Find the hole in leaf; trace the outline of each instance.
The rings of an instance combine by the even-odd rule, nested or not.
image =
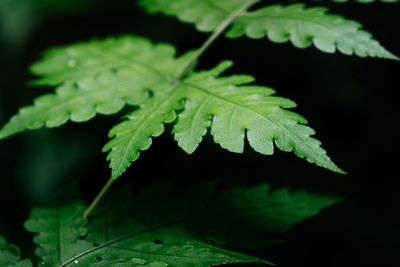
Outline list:
[[[99,256],[97,257],[96,258],[97,261],[102,261],[103,259],[103,258]]]
[[[150,89],[147,90],[147,91],[149,95],[149,97],[153,97],[154,95],[154,91]]]
[[[160,240],[156,239],[155,240],[154,238],[153,243],[158,244],[160,244],[164,245],[164,242]]]

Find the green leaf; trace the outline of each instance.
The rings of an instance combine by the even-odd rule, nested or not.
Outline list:
[[[370,56],[391,59],[399,59],[374,40],[368,32],[361,30],[361,23],[349,20],[337,15],[326,14],[326,8],[320,7],[313,7],[307,8],[302,4],[293,4],[288,6],[276,5],[266,6],[253,11],[244,12],[234,19],[232,26],[226,34],[227,37],[236,38],[246,35],[247,37],[256,39],[267,37],[270,41],[280,43],[291,41],[296,48],[306,48],[313,44],[321,51],[332,53],[337,50],[347,55],[355,54],[362,57]],[[163,13],[169,16],[177,16],[182,22],[195,24],[198,30],[208,32],[215,30],[219,24],[238,8],[246,2],[246,0],[209,1],[205,0],[140,0],[139,4],[150,13]]]
[[[178,189],[171,184],[166,182],[152,185],[143,193],[129,201],[127,208],[122,207],[118,214],[131,213],[132,218],[141,224],[155,228],[159,231],[159,227],[166,228],[163,232],[183,231],[215,242],[221,245],[240,248],[253,248],[271,245],[280,241],[274,234],[290,230],[292,225],[317,214],[323,209],[338,201],[339,198],[307,193],[303,191],[291,192],[286,188],[271,190],[269,184],[262,184],[250,187],[246,186],[239,186],[218,190],[218,183],[213,181],[194,184],[188,187]],[[114,207],[120,193],[116,192],[114,197],[116,201],[110,203],[109,207]],[[129,208],[133,205],[133,213]],[[153,218],[156,213],[158,218]]]
[[[176,114],[174,110],[184,109],[180,114],[173,131],[179,146],[183,148],[187,153],[191,153],[198,147],[209,126],[216,142],[229,151],[239,153],[243,152],[245,136],[249,142],[251,147],[258,152],[267,155],[272,155],[274,151],[274,141],[278,148],[284,151],[292,151],[298,156],[318,165],[340,173],[345,173],[333,163],[320,146],[320,142],[310,136],[315,133],[312,129],[304,125],[307,121],[299,115],[284,109],[295,107],[295,103],[287,99],[273,96],[274,91],[268,87],[249,85],[242,85],[255,80],[249,75],[235,75],[228,77],[218,77],[220,73],[230,66],[232,62],[226,61],[211,70],[194,73],[177,85],[166,85],[161,89],[154,90],[154,97],[145,103],[137,110],[128,115],[126,120],[112,129],[109,136],[113,138],[104,148],[104,152],[111,150],[107,158],[112,169],[112,178],[117,178],[129,167],[130,163],[138,158],[140,150],[146,150],[151,144],[151,136],[159,136],[164,130],[163,123],[175,121]]]
[[[316,139],[310,137],[315,131],[304,125],[308,122],[299,115],[284,109],[295,107],[295,103],[287,99],[273,96],[273,90],[264,86],[246,85],[255,79],[247,75],[235,75],[228,77],[217,77],[232,64],[226,60],[210,71],[194,72],[181,81],[175,80],[191,53],[175,59],[173,46],[162,44],[154,45],[142,38],[125,36],[120,38],[115,38],[78,44],[49,51],[42,61],[32,67],[33,71],[43,76],[34,83],[42,85],[60,85],[55,95],[46,95],[38,98],[33,106],[23,108],[0,131],[0,139],[24,130],[41,127],[45,122],[48,127],[58,126],[70,119],[74,121],[86,121],[97,113],[108,114],[117,112],[126,103],[138,105],[135,111],[126,116],[126,120],[112,129],[109,135],[113,139],[104,147],[103,151],[111,151],[108,156],[114,179],[120,176],[132,162],[138,158],[140,150],[146,150],[151,144],[151,137],[158,136],[164,131],[164,123],[175,122],[177,110],[182,110],[174,128],[175,138],[184,150],[191,154],[196,148],[210,125],[215,142],[232,152],[242,153],[246,136],[252,148],[265,155],[273,155],[273,141],[282,151],[292,151],[298,156],[318,165],[337,172],[344,173],[329,158]]]
[[[175,109],[181,109],[184,105],[177,96],[180,91],[176,90],[175,86],[167,83],[153,91],[155,96],[142,104],[138,110],[128,115],[126,120],[111,129],[108,137],[114,138],[103,147],[103,152],[111,151],[106,159],[110,161],[110,167],[112,170],[112,178],[117,179],[129,166],[129,165],[139,157],[140,150],[145,150],[149,148],[152,142],[151,137],[157,137],[165,131],[163,123],[173,122],[176,117]]]
[[[51,49],[46,52],[42,60],[32,66],[31,72],[42,77],[31,84],[43,86],[57,86],[56,93],[42,96],[36,99],[33,106],[22,108],[0,131],[0,140],[28,129],[37,129],[43,126],[50,127],[56,127],[65,123],[69,120],[77,122],[86,121],[94,117],[97,113],[107,115],[116,113],[126,104],[136,105],[142,103],[148,97],[149,89],[162,81],[171,80],[175,75],[175,71],[179,69],[184,59],[174,59],[175,50],[172,46],[164,44],[153,45],[147,40],[143,38],[130,36],[124,36],[117,38],[110,38],[104,41],[93,41],[86,43],[79,43],[65,47]]]
[[[43,208],[34,208],[31,213],[30,218],[24,224],[26,230],[34,233],[38,233],[33,240],[37,247],[35,251],[36,255],[41,258],[41,262],[40,266],[47,267],[51,267],[58,266],[67,259],[73,256],[83,250],[90,248],[92,245],[81,238],[86,235],[87,231],[86,226],[87,220],[81,216],[86,208],[82,200],[65,201],[63,196],[61,201],[56,201],[50,206]]]
[[[133,195],[127,186],[114,192],[93,215],[87,225],[87,234],[83,237],[80,231],[75,230],[82,227],[81,220],[81,213],[72,211],[74,207],[81,212],[81,201],[72,201],[56,207],[60,210],[71,210],[68,215],[59,217],[61,221],[55,222],[53,208],[46,213],[47,208],[41,208],[41,213],[33,212],[26,225],[27,229],[38,234],[35,238],[42,237],[37,251],[46,266],[55,266],[55,258],[64,260],[62,266],[144,266],[207,266],[240,262],[251,262],[268,263],[263,260],[224,248],[221,245],[251,248],[268,245],[278,240],[270,234],[289,230],[292,225],[318,213],[322,209],[336,202],[337,198],[310,194],[301,191],[290,193],[286,188],[270,192],[267,184],[251,187],[236,187],[218,191],[215,182],[201,183],[179,190],[173,184],[165,182],[153,185],[138,196]],[[55,249],[41,249],[41,247],[58,248],[59,237],[68,241],[58,255]],[[33,222],[34,227],[28,222]]]
[[[21,257],[21,253],[18,247],[12,244],[7,244],[7,242],[5,238],[1,236],[0,237],[0,266],[5,267],[31,267],[32,265],[31,261],[26,259],[22,260],[20,259]]]

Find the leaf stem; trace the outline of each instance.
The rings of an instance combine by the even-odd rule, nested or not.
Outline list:
[[[214,31],[206,40],[201,47],[196,50],[183,66],[177,76],[177,80],[179,81],[191,72],[198,60],[202,55],[211,45],[226,29],[238,15],[260,1],[261,0],[249,0],[231,14],[223,21],[219,25]]]
[[[108,191],[112,185],[115,180],[115,179],[110,178],[95,198],[90,205],[85,211],[83,215],[83,217],[87,219],[90,215],[92,211],[93,211],[104,196]]]
[[[178,73],[176,81],[178,82],[191,72],[198,60],[202,55],[212,44],[226,29],[238,15],[260,1],[261,0],[248,0],[241,6],[236,10],[230,14],[227,18],[223,20],[213,32],[206,40],[192,55],[186,62]],[[101,190],[84,213],[83,217],[88,218],[92,212],[107,192],[112,185],[115,180],[111,178],[103,187]]]

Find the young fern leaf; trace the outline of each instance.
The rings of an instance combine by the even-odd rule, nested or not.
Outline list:
[[[344,19],[342,16],[326,14],[326,8],[320,7],[314,7],[306,8],[304,4],[293,4],[288,6],[276,5],[271,5],[252,11],[244,12],[235,18],[231,27],[225,35],[230,38],[237,38],[244,35],[256,39],[267,37],[270,41],[280,43],[290,41],[296,48],[305,48],[314,44],[320,51],[331,53],[337,50],[347,55],[355,54],[362,57],[376,57],[399,60],[399,58],[388,51],[372,38],[370,33],[360,30],[361,26],[358,22]],[[195,24],[197,29],[204,32],[214,31],[218,25],[235,10],[247,0],[210,1],[206,0],[140,0],[139,4],[150,13],[163,13],[169,16],[176,16],[183,22]]]
[[[20,249],[16,246],[12,244],[8,244],[5,238],[1,236],[0,237],[0,266],[5,267],[32,267],[32,265],[31,261],[27,259],[21,260],[21,253]]]
[[[160,135],[164,130],[164,123],[173,122],[176,118],[176,110],[183,110],[174,129],[175,137],[181,147],[189,153],[193,152],[201,141],[207,127],[211,125],[211,133],[214,137],[214,141],[230,151],[239,153],[243,151],[245,132],[251,147],[262,154],[273,155],[273,141],[282,151],[292,151],[300,157],[318,165],[337,172],[343,173],[330,159],[317,140],[310,137],[315,131],[304,125],[307,121],[299,115],[284,109],[295,107],[295,103],[287,99],[272,96],[273,90],[263,86],[244,85],[254,80],[250,75],[235,75],[228,77],[217,77],[232,64],[226,61],[209,71],[195,72],[180,81],[175,79],[189,57],[190,53],[174,59],[175,50],[172,46],[164,44],[154,45],[144,38],[123,36],[119,38],[112,38],[101,41],[94,41],[51,50],[45,56],[43,60],[32,67],[33,72],[43,76],[34,83],[41,85],[59,85],[56,94],[50,94],[38,98],[33,106],[23,108],[0,131],[0,139],[27,129],[39,128],[44,124],[49,127],[59,126],[69,119],[76,121],[86,121],[97,113],[108,114],[117,112],[126,103],[138,105],[137,109],[127,116],[126,120],[111,130],[110,135],[113,139],[104,147],[103,151],[111,151],[108,158],[114,179],[120,176],[131,163],[138,158],[140,150],[146,150],[151,144],[151,137]]]
[[[138,196],[134,196],[126,186],[109,197],[101,208],[97,210],[86,226],[87,235],[83,236],[79,231],[69,231],[71,224],[83,221],[77,212],[72,212],[59,217],[60,221],[54,220],[53,207],[46,213],[47,208],[41,208],[41,213],[33,212],[26,224],[28,230],[38,234],[35,238],[39,247],[37,251],[43,262],[43,266],[129,266],[172,266],[176,267],[193,266],[206,267],[214,265],[243,262],[269,263],[267,261],[221,247],[225,244],[241,247],[254,247],[268,245],[277,240],[271,239],[267,235],[288,230],[292,225],[318,213],[322,209],[336,202],[337,198],[308,194],[302,191],[291,193],[284,189],[268,192],[269,186],[265,184],[251,188],[239,187],[224,190],[216,194],[215,183],[203,183],[192,186],[186,190],[178,190],[170,183],[155,184]],[[60,251],[62,255],[55,255],[58,251],[43,248],[58,248],[59,236],[72,241]],[[75,205],[81,211],[80,199],[56,207],[60,210],[72,209]],[[53,262],[55,258],[62,259],[62,262]],[[121,198],[125,199],[121,204]],[[226,224],[230,225],[228,230]]]
[[[281,151],[292,151],[301,158],[305,158],[310,162],[340,173],[345,173],[333,163],[320,146],[320,142],[310,137],[315,132],[304,124],[308,122],[300,115],[283,109],[296,107],[295,103],[287,99],[273,96],[274,91],[269,88],[260,86],[244,85],[254,80],[251,76],[243,75],[235,75],[227,77],[217,77],[225,70],[230,67],[232,63],[225,60],[212,70],[192,73],[179,84],[165,86],[163,90],[154,89],[154,97],[144,103],[142,107],[128,115],[126,120],[112,129],[109,136],[114,138],[104,147],[103,152],[111,151],[108,157],[112,171],[112,178],[117,178],[129,167],[130,163],[138,158],[140,150],[147,149],[151,143],[151,136],[159,136],[164,130],[163,123],[172,122],[176,117],[175,111],[184,107],[175,125],[173,132],[178,143],[187,153],[192,153],[199,145],[209,126],[215,142],[231,152],[242,153],[244,146],[244,139],[246,134],[251,147],[258,152],[267,155],[272,155],[274,150],[273,141]]]

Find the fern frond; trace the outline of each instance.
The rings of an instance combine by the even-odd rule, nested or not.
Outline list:
[[[36,129],[43,126],[50,127],[56,127],[65,123],[69,120],[77,122],[87,121],[97,114],[109,115],[118,112],[125,104],[138,105],[145,101],[149,94],[149,88],[159,83],[173,79],[176,70],[180,68],[185,58],[175,59],[175,48],[166,44],[159,44],[154,46],[147,40],[143,38],[130,36],[124,36],[117,38],[110,38],[106,40],[75,44],[66,47],[51,49],[45,53],[43,59],[31,67],[32,73],[42,77],[31,84],[42,86],[58,86],[55,94],[50,94],[37,98],[32,106],[22,108],[0,131],[0,140],[28,129]]]
[[[326,155],[325,151],[320,146],[320,142],[310,137],[315,132],[304,124],[308,122],[298,114],[285,110],[285,108],[292,108],[297,105],[289,99],[272,96],[274,91],[268,87],[246,85],[254,79],[250,76],[244,75],[235,75],[227,77],[217,77],[224,71],[231,66],[232,62],[226,61],[209,71],[205,71],[193,74],[182,83],[189,108],[181,113],[174,132],[181,147],[190,154],[202,139],[198,138],[205,133],[205,125],[211,124],[211,133],[214,137],[215,142],[220,144],[224,148],[230,151],[239,153],[243,152],[244,144],[244,138],[246,134],[251,147],[258,152],[267,155],[273,154],[273,141],[282,151],[294,151],[299,157],[304,158],[311,162],[337,172],[342,172]]]
[[[242,152],[246,133],[250,145],[258,152],[268,155],[273,154],[273,141],[282,151],[292,151],[300,157],[336,172],[342,172],[328,157],[318,141],[310,137],[315,131],[304,125],[306,121],[303,117],[284,109],[295,107],[295,103],[289,100],[272,96],[273,90],[262,86],[244,85],[255,80],[249,75],[236,75],[229,77],[218,77],[231,63],[225,62],[211,70],[191,74],[181,81],[176,78],[191,54],[190,52],[178,58],[174,58],[175,48],[166,44],[154,45],[144,38],[124,36],[120,38],[112,38],[101,41],[94,41],[51,50],[42,61],[32,67],[34,73],[43,76],[34,83],[41,85],[59,85],[55,93],[37,98],[33,106],[23,108],[0,131],[0,139],[27,129],[36,129],[44,124],[49,127],[56,127],[70,119],[74,121],[86,121],[97,113],[108,114],[117,112],[125,103],[136,105],[137,109],[128,116],[126,120],[111,130],[110,135],[113,139],[104,147],[103,151],[111,151],[108,156],[114,179],[121,175],[130,164],[139,157],[139,150],[145,150],[151,145],[151,137],[160,135],[164,130],[164,123],[173,122],[176,118],[176,110],[183,110],[174,130],[176,140],[185,151],[192,153],[198,145],[206,131],[207,126],[211,126],[211,133],[214,137],[215,142],[232,152]],[[76,63],[71,68],[71,59]]]
[[[270,41],[280,43],[290,41],[296,48],[305,48],[314,44],[320,51],[331,53],[337,50],[347,55],[355,54],[362,57],[376,57],[399,60],[399,58],[388,51],[372,38],[370,33],[360,30],[362,26],[357,22],[349,20],[337,15],[326,14],[326,8],[320,7],[307,8],[302,4],[293,4],[288,6],[276,5],[271,5],[252,11],[244,12],[236,18],[226,36],[232,38],[237,38],[245,35],[250,38],[260,38],[267,37]],[[198,30],[208,32],[215,30],[218,25],[236,9],[247,1],[244,0],[210,1],[206,0],[140,0],[139,4],[150,13],[163,13],[169,16],[177,16],[182,22],[195,24]]]
[[[8,244],[5,238],[1,236],[0,237],[0,266],[9,267],[32,267],[32,265],[31,261],[27,259],[21,260],[21,253],[20,249],[16,246],[12,244]]]
[[[193,185],[186,190],[178,190],[169,182],[153,185],[138,196],[134,196],[126,186],[110,195],[99,210],[97,210],[86,226],[84,237],[77,229],[81,228],[81,213],[75,212],[63,213],[59,216],[53,212],[56,208],[61,211],[72,210],[74,206],[81,212],[81,200],[75,200],[56,207],[35,209],[26,225],[27,229],[37,234],[35,240],[39,239],[37,253],[43,261],[45,266],[55,266],[54,258],[63,259],[62,264],[57,266],[159,266],[174,266],[178,267],[191,266],[207,267],[213,265],[243,262],[269,263],[264,260],[227,249],[221,246],[227,244],[240,247],[253,247],[267,245],[276,240],[268,238],[268,234],[289,230],[292,225],[318,213],[322,209],[336,202],[336,198],[308,194],[302,191],[291,193],[286,189],[269,192],[269,186],[265,184],[251,188],[239,187],[224,190],[216,194],[216,183],[212,182]],[[68,240],[68,248],[61,247],[61,255],[57,255],[58,237]],[[75,225],[74,231],[69,229]],[[230,228],[225,227],[229,222]]]
[[[310,162],[329,169],[336,172],[343,173],[330,159],[320,146],[320,142],[310,136],[315,132],[304,124],[308,122],[298,114],[285,110],[285,108],[292,108],[297,105],[288,99],[272,96],[274,90],[261,86],[245,85],[255,79],[249,75],[235,75],[228,77],[218,77],[223,71],[231,66],[232,62],[226,61],[211,70],[194,73],[180,83],[167,87],[166,91],[159,95],[155,92],[155,96],[136,111],[130,114],[126,120],[112,129],[109,136],[114,138],[104,147],[103,152],[111,151],[107,158],[110,162],[113,179],[119,177],[132,162],[138,158],[140,150],[146,150],[151,145],[151,136],[159,136],[164,130],[163,123],[175,121],[176,111],[184,107],[175,125],[173,132],[178,143],[187,153],[192,153],[198,146],[206,132],[207,127],[211,126],[211,133],[214,137],[214,141],[229,151],[239,153],[243,152],[245,135],[254,151],[267,155],[272,155],[275,143],[279,149],[288,152],[292,151],[301,158],[305,158]]]

